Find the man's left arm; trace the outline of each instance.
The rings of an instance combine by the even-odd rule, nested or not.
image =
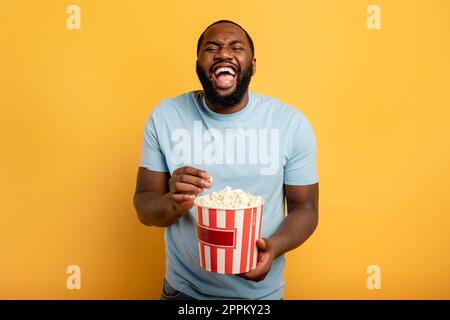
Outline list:
[[[296,248],[309,238],[316,228],[318,221],[318,199],[319,187],[317,182],[316,184],[299,186],[289,185],[285,185],[285,195],[287,204],[288,214],[274,234],[268,238],[264,239],[260,239],[256,242],[259,249],[257,268],[240,276],[248,280],[257,281],[262,281],[270,270],[274,259],[287,252]]]

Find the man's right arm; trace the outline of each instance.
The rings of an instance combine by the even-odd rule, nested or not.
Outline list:
[[[194,204],[195,197],[202,192],[204,188],[210,188],[211,184],[208,180],[209,177],[206,171],[190,167],[183,167],[174,171],[172,176],[167,172],[161,172],[153,171],[140,167],[138,173],[137,178],[136,189],[134,197],[134,204],[139,220],[144,224],[148,226],[166,227],[174,223],[190,209]]]

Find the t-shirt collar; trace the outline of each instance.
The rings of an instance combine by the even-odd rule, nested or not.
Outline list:
[[[210,109],[207,105],[205,100],[205,96],[203,91],[199,91],[199,99],[201,102],[201,108],[210,116],[215,119],[220,120],[233,120],[237,118],[247,117],[246,116],[251,113],[251,112],[254,107],[254,98],[253,94],[249,91],[249,99],[247,105],[241,110],[237,112],[229,114],[224,114],[218,113]]]

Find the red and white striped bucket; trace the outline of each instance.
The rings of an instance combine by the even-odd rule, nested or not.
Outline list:
[[[244,273],[254,269],[256,266],[258,251],[256,243],[260,236],[263,207],[263,204],[257,207],[231,210],[225,210],[196,206],[196,220],[200,262],[200,266],[204,269],[211,272],[223,274],[235,274]]]

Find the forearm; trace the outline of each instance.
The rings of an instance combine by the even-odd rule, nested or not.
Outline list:
[[[310,237],[316,228],[318,223],[318,215],[317,210],[311,207],[300,207],[292,210],[287,216],[274,234],[269,239],[275,258],[285,253],[298,247]]]
[[[134,198],[134,205],[140,220],[144,225],[150,226],[165,227],[171,225],[181,217],[184,213],[179,211],[175,206],[170,199],[170,192],[163,195],[155,195],[150,192],[142,192],[136,194]]]

